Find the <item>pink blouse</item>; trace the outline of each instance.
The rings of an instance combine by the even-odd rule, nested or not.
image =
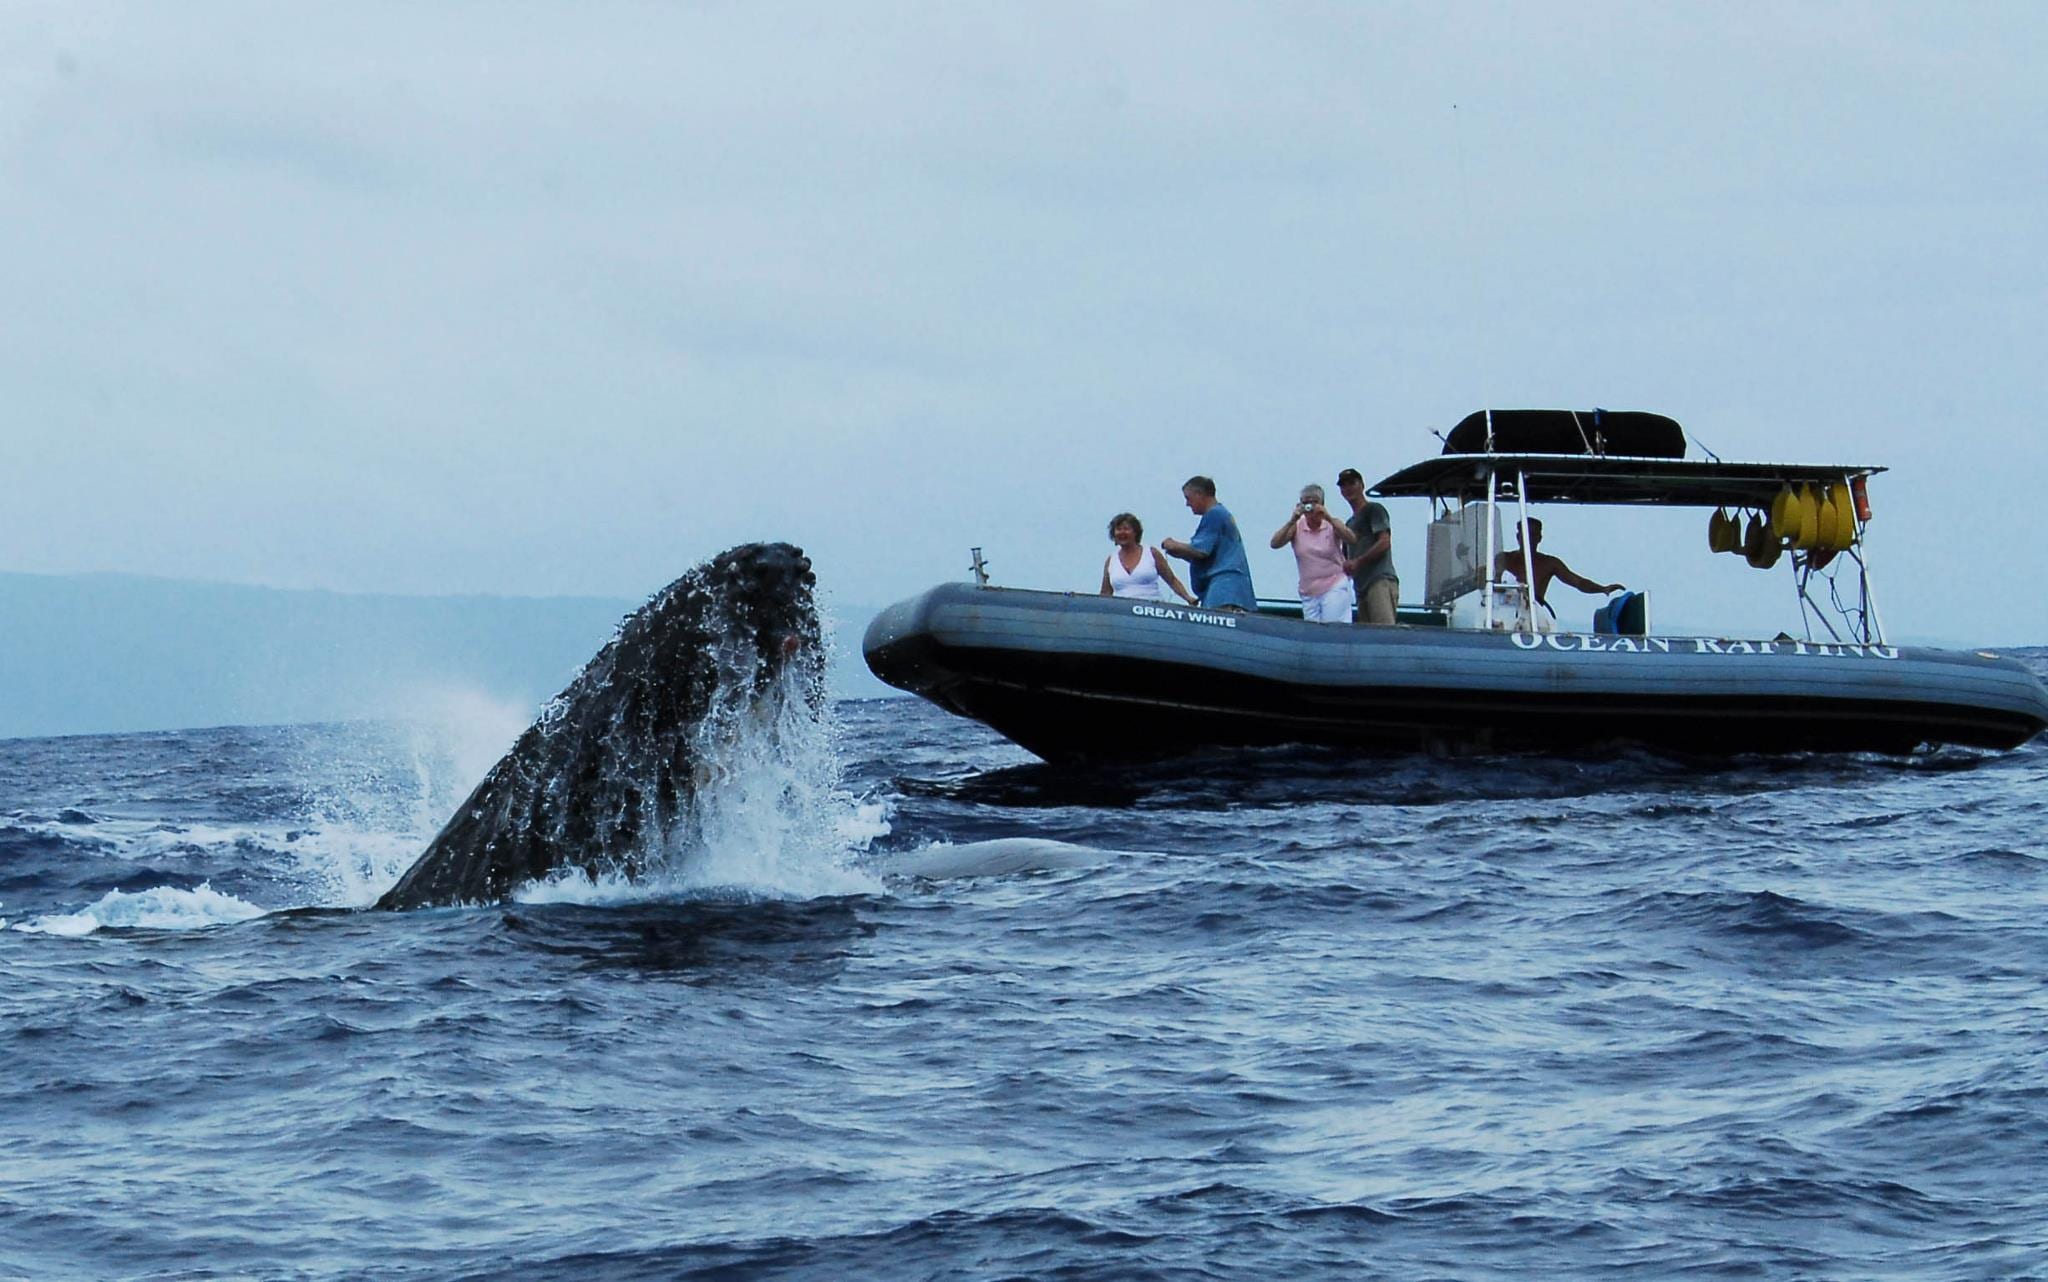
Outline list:
[[[1319,530],[1312,530],[1306,519],[1296,522],[1291,542],[1298,566],[1300,595],[1305,598],[1320,596],[1334,589],[1347,577],[1343,565],[1343,553],[1331,518],[1325,517]]]

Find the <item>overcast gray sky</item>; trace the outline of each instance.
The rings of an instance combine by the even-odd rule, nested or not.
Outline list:
[[[1436,450],[1429,433],[1488,403],[1669,412],[1723,457],[1890,463],[1873,488],[1878,589],[1895,634],[2048,643],[2048,596],[2010,568],[2037,540],[2041,342],[2048,331],[2048,5],[1274,4],[29,4],[0,1],[0,570],[109,570],[353,591],[644,594],[724,545],[774,536],[804,543],[841,602],[880,604],[964,571],[968,545],[984,545],[1004,583],[1093,590],[1112,511],[1137,510],[1153,538],[1190,529],[1177,484],[1195,470],[1214,475],[1249,536],[1262,593],[1291,590],[1291,559],[1261,547],[1301,484],[1355,464],[1375,478]],[[1704,514],[1664,518],[1552,512],[1547,544],[1587,573],[1653,587],[1663,620],[1787,625],[1790,583],[1706,554]],[[1421,584],[1421,504],[1393,505],[1408,596]]]

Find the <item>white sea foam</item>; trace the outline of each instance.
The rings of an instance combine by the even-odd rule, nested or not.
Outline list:
[[[840,839],[851,849],[866,850],[877,840],[893,832],[891,821],[893,805],[889,798],[878,801],[849,801],[850,809],[836,821],[835,828]]]
[[[855,854],[888,829],[883,805],[858,801],[840,787],[835,723],[808,705],[792,675],[756,699],[734,691],[699,724],[693,737],[694,785],[680,818],[650,849],[639,853],[637,875],[588,875],[572,869],[522,888],[514,897],[526,903],[611,903],[681,897],[810,898],[880,892],[881,882],[852,862]]]
[[[350,828],[335,828],[306,832],[288,848],[300,879],[314,902],[325,907],[363,908],[371,905],[402,876],[419,855],[427,840],[418,832],[381,832]]]
[[[356,736],[310,738],[296,769],[302,793],[299,808],[306,821],[286,834],[267,838],[290,864],[288,873],[301,883],[307,902],[336,907],[366,907],[396,883],[467,794],[524,730],[532,709],[467,686],[419,686],[394,694],[393,701],[407,713],[402,719],[362,725]]]
[[[426,842],[418,832],[382,830],[349,820],[309,815],[309,823],[288,825],[169,824],[106,820],[95,831],[105,853],[140,862],[170,864],[193,860],[212,867],[233,866],[266,870],[301,889],[293,898],[302,904],[332,907],[361,907],[374,902],[411,864]]]
[[[104,928],[135,928],[161,930],[188,930],[233,923],[265,915],[267,910],[212,889],[209,883],[192,889],[162,887],[136,892],[111,891],[94,904],[76,913],[48,914],[11,925],[12,929],[26,933],[80,938]]]

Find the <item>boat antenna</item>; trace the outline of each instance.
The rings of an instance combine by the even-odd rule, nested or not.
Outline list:
[[[984,559],[982,547],[977,546],[970,549],[972,563],[970,568],[978,586],[985,587],[989,585],[988,562]]]
[[[1701,440],[1695,433],[1691,439],[1711,460],[1717,463],[1722,462],[1721,457]]]
[[[1583,447],[1588,455],[1597,454],[1593,442],[1589,437],[1577,411],[1569,411],[1573,422],[1580,436]],[[1597,416],[1600,412],[1597,408],[1593,413]]]

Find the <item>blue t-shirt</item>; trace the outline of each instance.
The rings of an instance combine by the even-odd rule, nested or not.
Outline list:
[[[1191,561],[1190,577],[1193,590],[1204,606],[1212,608],[1235,605],[1251,611],[1257,608],[1244,545],[1235,520],[1224,506],[1216,503],[1203,515],[1189,544],[1207,556]]]

